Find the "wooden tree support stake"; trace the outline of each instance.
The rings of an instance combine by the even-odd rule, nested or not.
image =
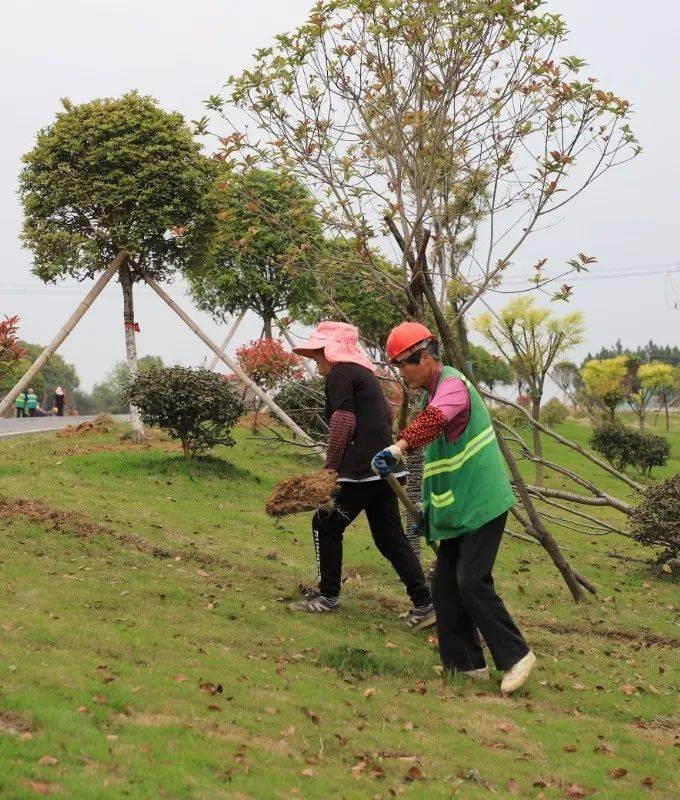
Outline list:
[[[220,353],[224,353],[240,324],[243,320],[246,312],[245,310],[240,313],[238,317],[234,319],[225,339],[220,348]],[[208,367],[206,368],[210,371],[214,370],[217,363],[221,356],[215,354]]]
[[[307,444],[314,444],[311,439],[276,403],[269,393],[261,389],[241,368],[238,363],[221,350],[177,304],[160,286],[155,280],[144,274],[144,280],[161,298],[214,353],[235,373],[239,380],[267,405],[270,410],[294,433]],[[323,458],[323,449],[317,446],[313,449]]]
[[[0,403],[0,418],[5,413],[19,393],[28,385],[31,380],[40,370],[68,336],[107,284],[129,257],[127,252],[121,251],[111,263],[105,272],[101,275],[53,340],[47,345],[35,361],[3,399]]]

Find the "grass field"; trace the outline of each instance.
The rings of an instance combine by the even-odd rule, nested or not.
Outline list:
[[[554,528],[569,557],[598,587],[598,597],[577,608],[540,547],[507,538],[495,569],[500,590],[540,659],[530,682],[512,699],[501,698],[497,681],[484,687],[436,675],[438,659],[432,635],[406,632],[397,615],[408,608],[406,595],[372,545],[365,523],[354,524],[346,534],[343,610],[334,616],[292,616],[285,605],[315,578],[308,516],[276,522],[263,514],[264,501],[277,479],[316,465],[309,457],[271,448],[239,428],[236,448],[216,450],[217,458],[186,467],[176,445],[159,439],[145,449],[119,440],[116,433],[71,440],[50,435],[3,440],[0,449],[0,798],[11,800],[49,796],[68,798],[273,798],[490,798],[677,798],[680,748],[678,582],[633,559],[651,555],[620,535],[595,536]],[[680,471],[680,430],[671,431],[675,458],[658,476]],[[569,421],[560,431],[585,443],[589,431],[583,422]],[[589,471],[614,493],[622,494],[614,479]],[[561,460],[574,466],[577,456],[569,453]],[[547,456],[557,455],[553,444],[546,442]]]

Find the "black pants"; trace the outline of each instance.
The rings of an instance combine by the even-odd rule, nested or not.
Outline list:
[[[28,408],[28,413],[29,417],[35,417],[36,415],[36,409],[34,408],[30,408],[29,410]]]
[[[25,409],[23,408],[16,407],[16,417],[19,418],[23,418],[26,416]]]
[[[528,646],[495,590],[491,573],[504,529],[507,512],[475,531],[457,538],[441,541],[439,546],[436,571],[432,583],[433,600],[437,617],[440,657],[445,668],[461,671],[484,668],[485,661],[478,633],[484,638],[498,669],[507,670],[528,653]]]
[[[365,511],[373,539],[380,553],[389,560],[402,581],[414,606],[428,605],[431,601],[430,592],[421,564],[409,544],[403,529],[396,495],[385,481],[380,480],[361,483],[341,483],[334,510],[320,510],[314,516],[312,524],[317,553],[320,580],[319,589],[326,597],[336,597],[340,594],[342,563],[342,545],[344,531],[361,511]]]

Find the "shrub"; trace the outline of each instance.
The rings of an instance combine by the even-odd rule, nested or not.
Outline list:
[[[606,458],[620,470],[624,471],[627,466],[633,466],[645,474],[650,475],[652,467],[659,466],[664,466],[667,462],[671,452],[670,443],[664,438],[655,434],[637,431],[619,422],[604,424],[595,428],[590,441],[592,448]]]
[[[663,562],[680,557],[680,472],[660,483],[648,488],[640,505],[636,508],[631,517],[631,527],[635,540],[649,547],[662,548],[658,561]]]
[[[233,387],[221,376],[208,370],[179,367],[153,367],[146,372],[140,373],[126,385],[123,394],[125,401],[138,407],[144,423],[164,429],[174,438],[181,441],[184,455],[187,460],[219,444],[230,446],[236,444],[231,436],[231,429],[243,412],[243,406]]]
[[[285,382],[276,397],[277,404],[315,441],[324,441],[328,433],[328,427],[325,421],[325,400],[324,379],[319,376],[309,378],[292,380]]]
[[[556,398],[552,398],[542,407],[540,414],[540,419],[542,423],[552,428],[566,420],[569,413],[565,405]]]

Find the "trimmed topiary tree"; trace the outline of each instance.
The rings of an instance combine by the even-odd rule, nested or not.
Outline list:
[[[217,165],[203,156],[181,114],[162,111],[154,99],[131,92],[117,99],[107,98],[76,105],[67,100],[53,123],[40,131],[33,149],[24,156],[19,188],[24,210],[23,243],[33,251],[33,273],[46,283],[69,277],[80,280],[97,276],[121,253],[125,254],[118,272],[123,295],[125,341],[128,367],[133,376],[137,370],[135,335],[139,328],[134,317],[132,284],[146,274],[157,280],[167,279],[188,263],[190,254],[198,242],[195,236],[186,236],[209,212],[208,197]],[[141,421],[131,408],[134,434],[143,436]]]
[[[680,557],[680,473],[679,473],[647,489],[643,500],[631,515],[631,527],[635,540],[644,545],[661,549],[658,558],[659,563]]]
[[[626,467],[633,466],[641,472],[649,476],[653,467],[666,465],[671,453],[670,443],[664,437],[654,434],[633,429],[619,422],[604,424],[595,428],[590,443],[593,449],[602,455],[621,471],[625,471]]]
[[[229,447],[235,444],[230,431],[243,412],[243,404],[230,383],[217,373],[202,369],[194,369],[176,366],[168,368],[154,367],[131,378],[124,391],[124,399],[138,408],[144,423],[165,429],[172,438],[180,440],[187,461],[220,443]]]

